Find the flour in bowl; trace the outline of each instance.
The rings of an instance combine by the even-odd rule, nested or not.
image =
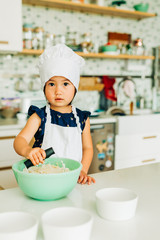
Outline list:
[[[23,172],[40,174],[48,174],[59,173],[68,172],[69,170],[70,169],[66,168],[64,163],[62,161],[62,167],[57,166],[49,164],[45,164],[38,166],[33,166],[27,169],[28,168],[24,168],[23,171]]]

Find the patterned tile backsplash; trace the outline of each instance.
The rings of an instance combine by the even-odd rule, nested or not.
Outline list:
[[[77,32],[79,37],[84,33],[90,33],[92,42],[100,46],[108,42],[107,35],[108,31],[126,33],[132,34],[132,39],[142,38],[146,47],[147,54],[152,55],[152,47],[159,46],[160,44],[160,16],[146,19],[140,21],[136,20],[112,17],[99,14],[90,14],[56,9],[37,6],[23,5],[23,23],[32,23],[33,27],[40,26],[44,28],[45,32],[49,32],[58,35],[64,35],[68,32]],[[20,55],[0,55],[0,97],[4,97],[8,96],[12,97],[17,96],[21,97],[40,98],[44,98],[42,90],[34,91],[30,91],[29,88],[30,83],[38,73],[36,66],[38,60],[38,56]],[[152,83],[151,77],[144,80],[144,75],[151,76],[152,72],[152,60],[131,60],[95,59],[86,59],[86,64],[81,74],[87,76],[101,76],[106,75],[121,76],[126,75],[143,76],[143,78],[135,78],[134,81],[135,81],[138,95],[147,95],[148,103],[147,107],[151,107],[152,93],[151,87]],[[98,92],[94,91],[82,91],[77,94],[74,103],[79,107],[84,109],[87,104],[89,110],[94,110],[99,108],[99,101],[100,97]],[[160,4],[159,0],[144,0],[143,2],[149,2],[149,12],[157,13],[160,12]],[[15,85],[18,80],[24,81],[26,85],[26,89],[23,93],[15,90]],[[131,8],[135,4],[141,2],[138,0],[127,1],[127,6]],[[128,70],[133,66],[143,66],[143,71],[135,70]],[[117,77],[116,80],[115,88],[117,91],[117,84],[123,77]],[[106,0],[106,6],[112,1]]]

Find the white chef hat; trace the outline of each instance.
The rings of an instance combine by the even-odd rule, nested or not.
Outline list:
[[[58,44],[56,45],[48,48],[44,50],[44,52],[40,55],[39,59],[39,63],[38,65],[40,76],[42,87],[43,88],[44,87],[46,82],[52,77],[57,76],[62,76],[66,78],[72,82],[76,89],[78,91],[78,87],[80,78],[80,70],[82,66],[84,66],[85,62],[83,58],[77,54],[70,48],[68,47],[64,44]]]

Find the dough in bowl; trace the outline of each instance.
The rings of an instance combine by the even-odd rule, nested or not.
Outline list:
[[[48,174],[59,173],[68,172],[69,170],[70,169],[66,168],[64,163],[62,163],[62,167],[57,166],[50,164],[46,164],[35,166],[33,166],[27,169],[28,168],[24,168],[23,171],[24,172],[38,174]]]

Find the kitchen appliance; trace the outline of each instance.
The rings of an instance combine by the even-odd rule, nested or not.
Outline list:
[[[115,123],[113,122],[114,123],[95,124],[91,125],[91,133],[93,144],[94,153],[93,158],[91,165],[89,169],[89,174],[94,173],[105,171],[113,170],[114,168],[114,160],[115,140]]]
[[[137,91],[135,82],[133,81],[132,77],[128,76],[129,77],[124,77],[119,83],[117,89],[117,106],[123,106],[123,108],[130,106],[129,107],[131,116],[133,113],[133,107],[134,103],[136,100]]]

